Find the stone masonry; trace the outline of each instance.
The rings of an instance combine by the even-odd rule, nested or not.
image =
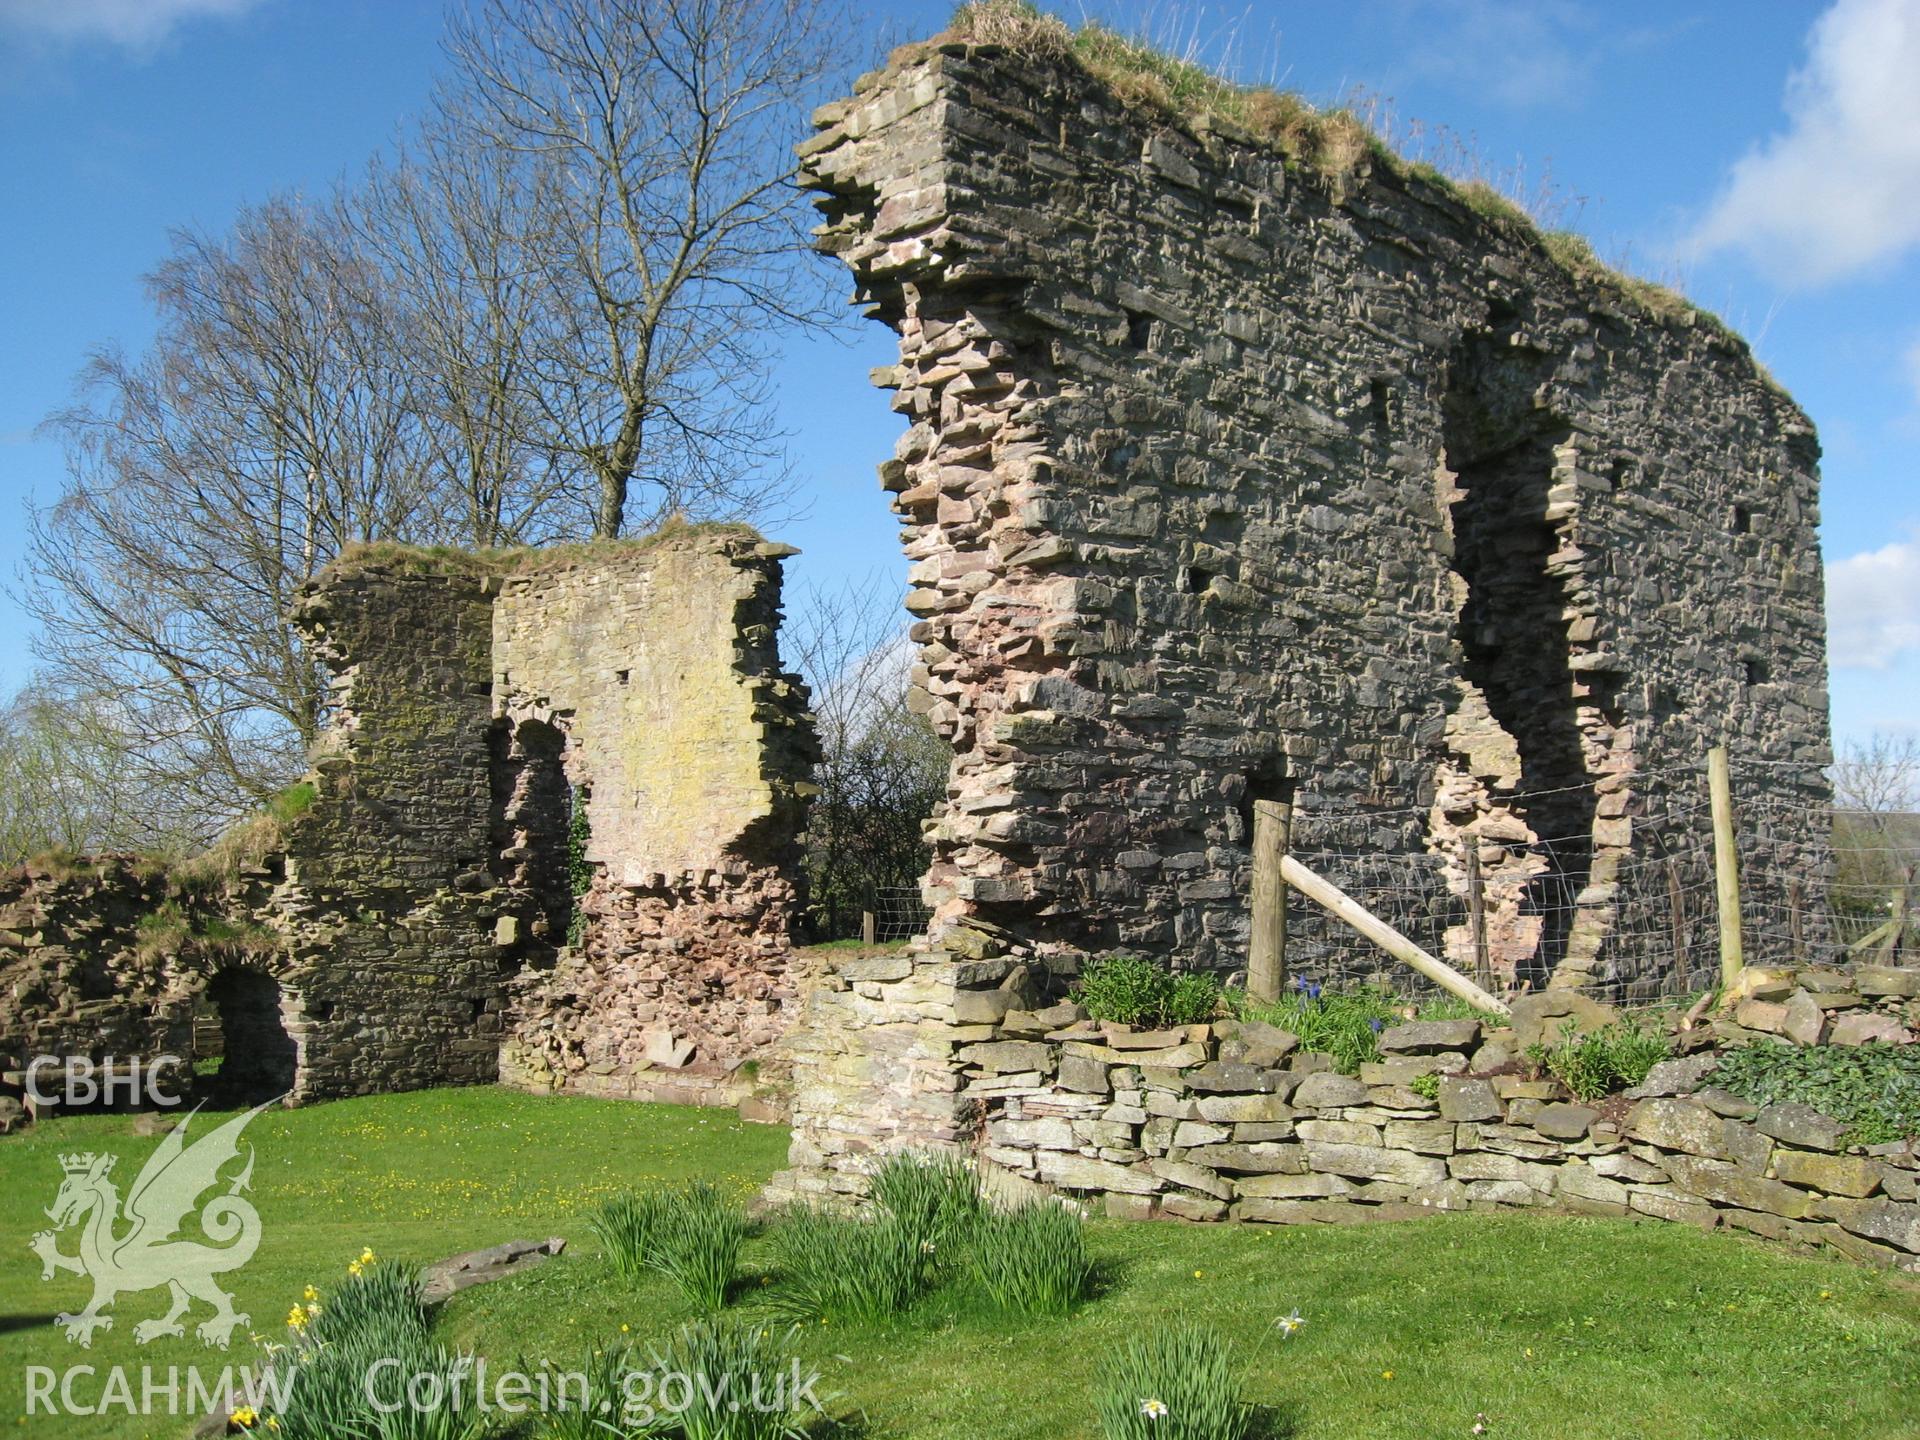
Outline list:
[[[1084,955],[1118,947],[1225,972],[1245,965],[1252,803],[1265,798],[1378,817],[1368,846],[1433,868],[1439,889],[1464,894],[1463,847],[1478,847],[1496,982],[1644,994],[1664,977],[1634,973],[1608,936],[1666,921],[1626,912],[1622,866],[1708,850],[1697,768],[1710,744],[1728,744],[1786,820],[1749,839],[1749,888],[1802,876],[1810,911],[1825,882],[1828,745],[1816,441],[1809,421],[1716,321],[1585,266],[1563,264],[1537,234],[1356,143],[1336,166],[1303,164],[1247,134],[1122,101],[1065,52],[942,39],[909,48],[819,114],[802,160],[825,220],[819,243],[851,268],[862,304],[899,334],[900,362],[875,374],[910,424],[882,471],[910,558],[920,706],[956,750],[947,805],[932,829],[931,935],[902,955],[854,962],[817,991],[796,1062],[793,1159],[775,1194],[858,1193],[875,1149],[976,1143],[985,1112],[959,1058],[1003,1012],[1056,998]]]
[[[787,923],[796,904],[797,842],[815,752],[803,685],[779,669],[776,647],[782,548],[741,527],[675,527],[646,540],[542,552],[465,556],[378,546],[345,557],[302,587],[291,619],[331,674],[328,722],[294,812],[228,837],[226,867],[195,862],[177,875],[123,861],[80,862],[67,874],[25,872],[0,882],[0,1056],[190,1054],[197,1008],[218,1007],[229,1072],[294,1101],[444,1084],[491,1082],[686,1099],[733,1098],[732,1070],[782,1036],[797,1009]],[[577,808],[591,831],[576,875],[568,850]]]

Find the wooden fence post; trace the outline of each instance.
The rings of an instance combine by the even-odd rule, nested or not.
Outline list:
[[[1248,995],[1258,1001],[1272,1002],[1279,998],[1286,982],[1287,886],[1281,870],[1290,842],[1291,803],[1286,801],[1256,800],[1253,807],[1253,866],[1248,974]]]
[[[862,913],[861,932],[862,944],[870,946],[877,943],[877,919],[874,911],[864,909]]]
[[[1730,985],[1744,966],[1740,907],[1738,862],[1727,753],[1725,746],[1715,746],[1708,752],[1708,772],[1714,843],[1722,986]]]
[[[1474,957],[1476,982],[1484,988],[1491,988],[1492,978],[1486,920],[1484,887],[1479,852],[1479,839],[1468,833],[1463,840],[1471,935]]]

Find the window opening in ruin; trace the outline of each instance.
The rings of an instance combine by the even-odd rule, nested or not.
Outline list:
[[[1751,514],[1747,507],[1735,504],[1732,508],[1732,514],[1730,526],[1732,534],[1743,535],[1751,532]]]
[[[1200,594],[1206,591],[1214,577],[1214,572],[1195,566],[1187,566],[1181,572],[1181,587],[1184,592],[1190,594]]]
[[[1148,349],[1151,333],[1152,317],[1144,313],[1127,310],[1127,345],[1132,349],[1138,351]]]
[[[1746,685],[1750,687],[1767,683],[1770,677],[1769,668],[1764,660],[1755,658],[1743,660],[1743,665]]]
[[[210,1077],[213,1098],[219,1105],[253,1105],[284,1096],[293,1089],[298,1061],[297,1046],[284,1025],[281,984],[263,971],[231,966],[216,973],[206,988],[203,1008],[211,1011],[210,1024],[196,1019],[196,1055],[200,1055],[203,1025],[209,1032],[217,1025],[217,1041],[208,1033],[205,1043],[218,1046],[219,1064]]]

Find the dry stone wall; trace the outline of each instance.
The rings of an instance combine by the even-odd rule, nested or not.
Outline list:
[[[1812,807],[1826,797],[1827,734],[1816,463],[1812,426],[1725,329],[1688,311],[1652,318],[1619,288],[1573,278],[1528,231],[1479,215],[1451,191],[1362,155],[1340,176],[1314,172],[1243,136],[1127,107],[1074,65],[961,43],[923,46],[821,113],[804,164],[827,220],[822,243],[850,266],[869,311],[899,332],[901,363],[877,375],[910,423],[884,473],[911,560],[923,708],[956,748],[949,807],[933,833],[936,927],[978,919],[1059,956],[1118,946],[1225,970],[1244,963],[1251,804],[1296,793],[1330,806],[1382,812],[1385,848],[1426,857],[1456,891],[1463,834],[1484,849],[1494,960],[1507,977],[1624,989],[1639,981],[1609,949],[1616,875],[1628,856],[1699,847],[1700,832],[1642,833],[1641,819],[1668,811],[1662,778],[1722,740],[1762,767],[1758,784]],[[1754,874],[1825,874],[1825,840],[1812,821],[1770,835]],[[1543,925],[1539,898],[1551,886],[1572,922]]]
[[[874,1155],[899,1146],[946,1146],[976,1153],[997,1184],[1085,1197],[1119,1218],[1297,1223],[1410,1218],[1438,1210],[1536,1208],[1670,1220],[1831,1247],[1859,1260],[1920,1271],[1920,1161],[1912,1141],[1855,1146],[1840,1122],[1797,1103],[1756,1106],[1712,1085],[1713,1049],[1660,1063],[1641,1086],[1599,1106],[1575,1103],[1549,1078],[1528,1078],[1515,1063],[1517,1052],[1592,1005],[1575,991],[1551,990],[1517,1004],[1514,1028],[1485,1033],[1479,1021],[1405,1022],[1379,1036],[1381,1059],[1348,1076],[1274,1026],[1226,1021],[1159,1031],[1090,1022],[1072,1002],[1029,1009],[1037,993],[1026,967],[1006,957],[928,962],[923,955],[867,961],[845,971],[846,989],[819,997],[855,1034],[811,1065],[797,1101],[795,1168],[778,1179],[778,1198],[858,1196]],[[1800,1044],[1913,1043],[1920,1020],[1920,969],[1864,966],[1853,972],[1751,973],[1733,1015],[1700,1034],[1725,1044],[1787,1031],[1786,1014],[1811,995],[1821,1019]],[[868,1086],[892,1096],[883,1125],[865,1125],[852,1102]],[[876,1037],[861,1017],[886,1016]],[[1414,1088],[1431,1075],[1435,1094]]]

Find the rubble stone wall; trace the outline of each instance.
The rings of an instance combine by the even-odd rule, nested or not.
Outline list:
[[[508,579],[494,611],[494,703],[501,722],[515,733],[530,723],[561,734],[566,781],[587,807],[591,887],[579,901],[585,917],[579,946],[518,981],[503,1074],[517,1083],[597,1093],[683,1099],[702,1091],[728,1092],[726,1076],[786,1032],[798,999],[788,925],[797,908],[798,837],[816,753],[802,683],[779,667],[780,561],[791,549],[735,537],[716,544],[648,546],[607,564],[538,571]]]
[[[1251,802],[1271,797],[1382,811],[1382,847],[1431,859],[1459,891],[1463,835],[1482,847],[1493,955],[1502,977],[1623,990],[1641,982],[1610,949],[1615,875],[1627,856],[1700,849],[1705,829],[1643,835],[1636,822],[1666,810],[1663,778],[1721,741],[1758,766],[1756,784],[1811,807],[1825,800],[1828,744],[1815,436],[1804,414],[1759,371],[1743,342],[1703,315],[1563,268],[1530,230],[1477,212],[1452,191],[1363,153],[1337,175],[1292,162],[1249,137],[1124,105],[1073,63],[944,42],[916,48],[821,114],[804,163],[827,222],[821,243],[850,266],[869,311],[900,334],[900,363],[876,375],[910,423],[884,473],[911,560],[923,708],[956,748],[949,807],[933,834],[936,928],[975,919],[1058,956],[1122,946],[1197,968],[1244,964]],[[1767,835],[1754,875],[1825,874],[1826,840],[1813,820]],[[1539,900],[1550,886],[1572,923],[1543,925]]]
[[[1245,965],[1253,802],[1269,798],[1372,818],[1367,849],[1432,867],[1435,891],[1464,897],[1469,845],[1484,876],[1493,979],[1639,998],[1664,984],[1608,937],[1669,925],[1667,888],[1620,892],[1622,866],[1711,854],[1697,768],[1710,744],[1727,744],[1778,821],[1743,836],[1748,904],[1785,914],[1787,876],[1814,927],[1827,873],[1828,736],[1816,441],[1809,421],[1723,326],[1678,301],[1561,260],[1536,233],[1365,149],[1318,169],[1237,131],[1123,103],[1071,60],[945,40],[910,48],[818,115],[802,164],[825,220],[820,244],[850,267],[861,304],[899,334],[900,362],[875,374],[909,424],[882,473],[910,556],[919,706],[955,748],[947,805],[931,833],[930,935],[899,955],[853,960],[818,988],[796,1037],[792,1161],[775,1196],[857,1194],[876,1150],[973,1143],[985,1111],[963,1054],[1006,1009],[1057,999],[1084,954],[1124,947],[1191,968]],[[1457,961],[1473,946],[1465,924],[1446,946]]]
[[[489,762],[491,609],[499,580],[471,566],[428,564],[404,554],[338,566],[304,586],[292,618],[331,673],[331,722],[314,756],[315,802],[284,830],[286,878],[273,900],[287,938],[282,1007],[299,1052],[295,1100],[494,1080],[497,1074],[503,970],[511,961],[499,942],[501,921],[524,902],[494,883],[489,869],[491,799]]]

